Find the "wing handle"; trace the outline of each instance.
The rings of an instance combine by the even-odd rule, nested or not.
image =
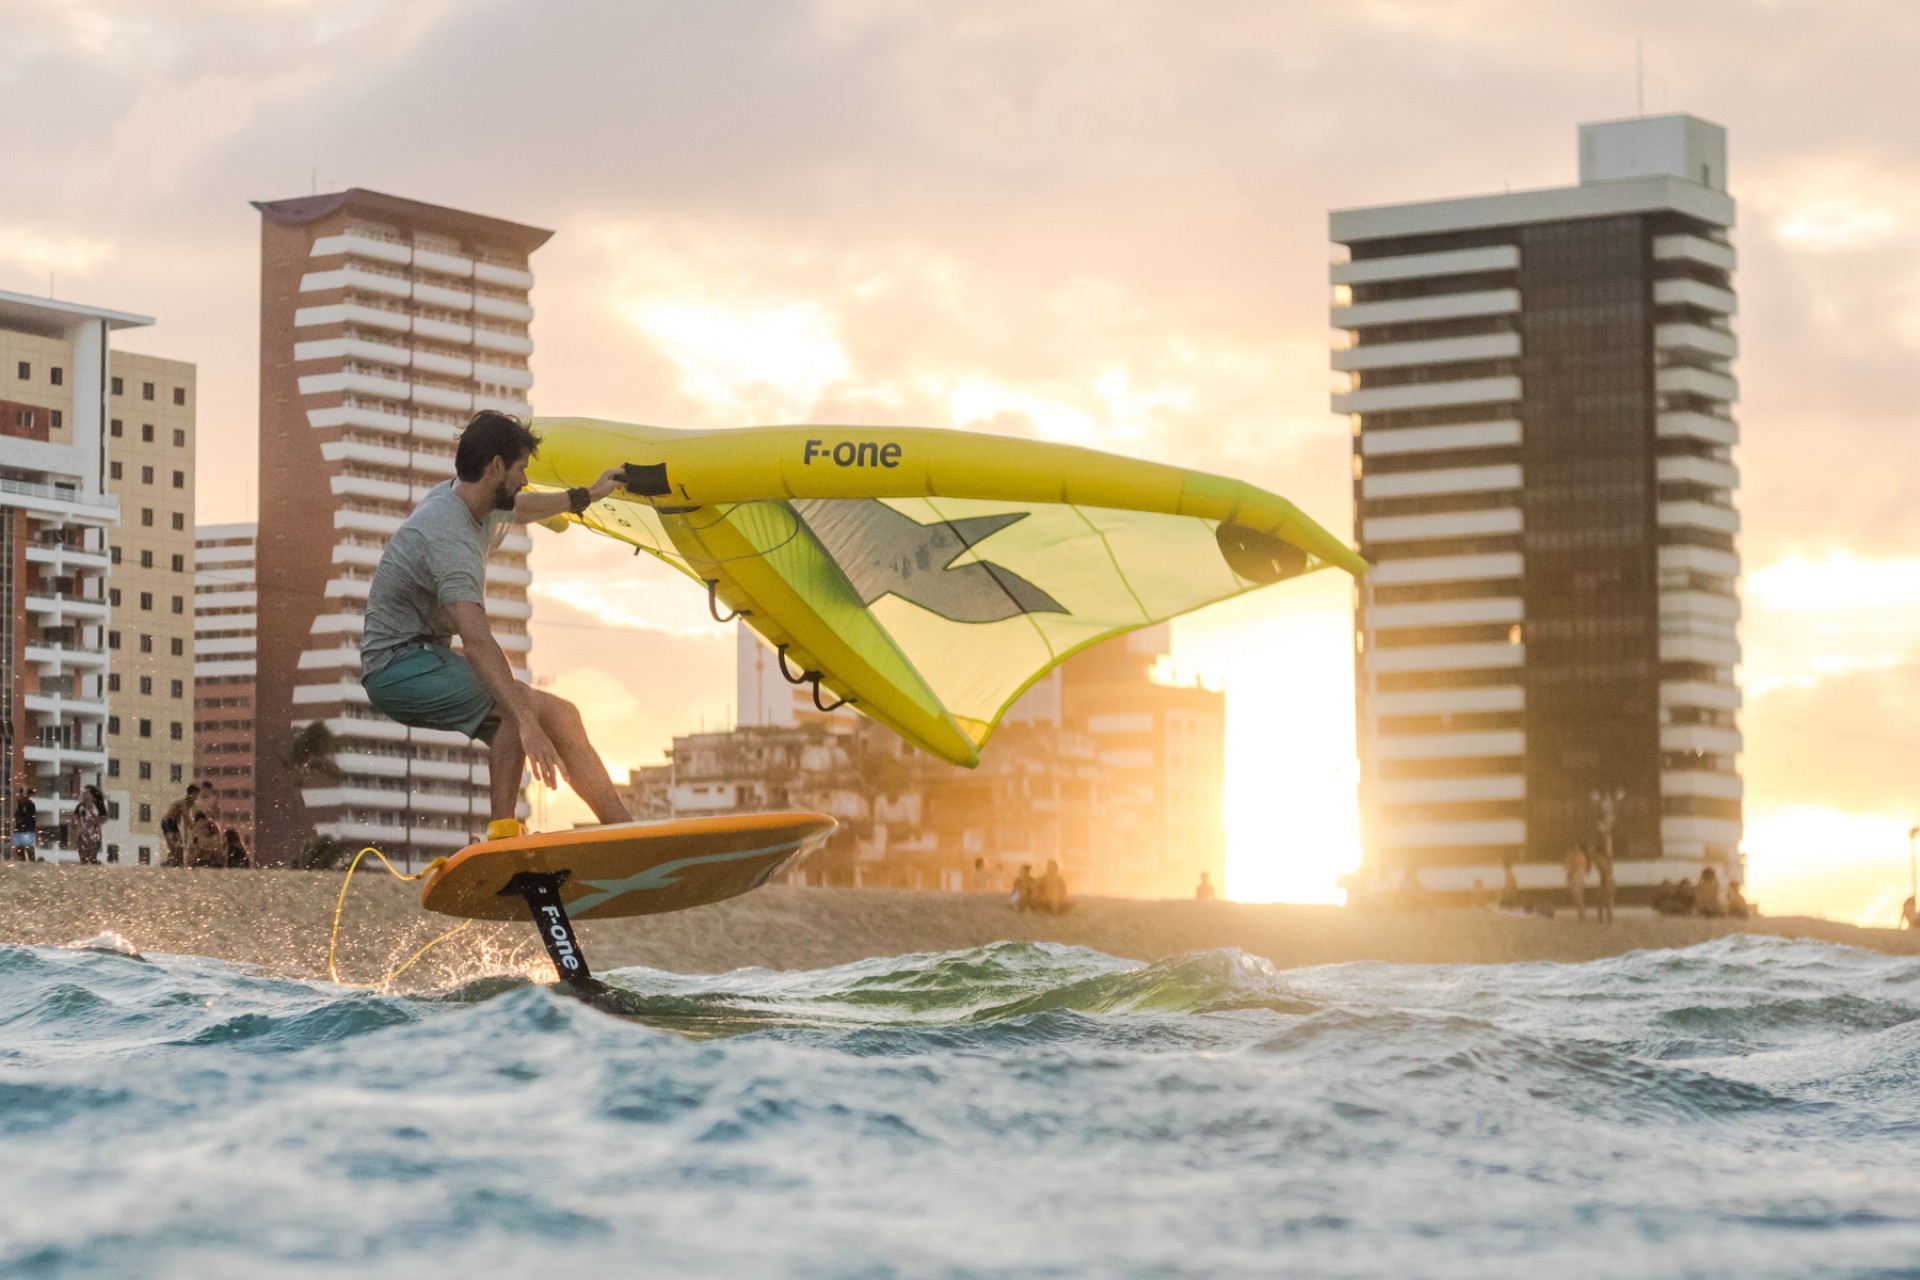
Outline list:
[[[709,592],[709,603],[710,613],[718,623],[726,623],[742,617],[751,616],[752,610],[744,609],[731,612],[722,617],[717,597],[718,580],[706,579]],[[640,549],[636,547],[636,552]]]

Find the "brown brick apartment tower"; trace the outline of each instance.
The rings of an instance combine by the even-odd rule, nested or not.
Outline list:
[[[368,586],[385,542],[428,489],[452,476],[455,439],[473,411],[490,408],[529,414],[530,257],[550,231],[359,189],[256,204],[262,215],[260,512],[256,550],[257,622],[255,822],[260,859],[287,862],[317,833],[425,858],[451,852],[485,832],[488,802],[487,757],[459,734],[405,729],[372,710],[359,684],[359,645]],[[486,609],[517,676],[528,679],[528,536],[516,531],[488,565]],[[296,731],[324,722],[337,739],[337,778],[287,765]]]

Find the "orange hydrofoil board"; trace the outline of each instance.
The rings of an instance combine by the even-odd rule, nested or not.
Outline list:
[[[426,881],[421,902],[429,911],[466,918],[504,920],[532,917],[561,977],[579,987],[596,990],[570,921],[678,911],[723,900],[755,889],[823,843],[837,825],[832,818],[816,813],[778,812],[649,821],[528,835],[471,845],[452,857]]]

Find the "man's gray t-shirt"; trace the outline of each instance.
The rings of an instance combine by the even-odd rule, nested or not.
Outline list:
[[[503,540],[513,520],[511,511],[491,512],[484,523],[476,522],[466,504],[454,493],[452,480],[434,487],[390,539],[373,577],[365,614],[362,650],[363,675],[371,675],[385,666],[405,643],[424,638],[448,645],[456,629],[444,606],[457,602],[484,603],[485,561]]]

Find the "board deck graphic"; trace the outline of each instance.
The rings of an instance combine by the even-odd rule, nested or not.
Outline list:
[[[755,889],[823,843],[838,824],[825,815],[800,811],[682,818],[583,828],[560,833],[538,833],[472,845],[455,854],[425,882],[421,903],[427,910],[459,917],[490,920],[525,920],[530,910],[521,886],[555,877],[559,904],[571,918],[589,920],[678,911],[720,901]]]

